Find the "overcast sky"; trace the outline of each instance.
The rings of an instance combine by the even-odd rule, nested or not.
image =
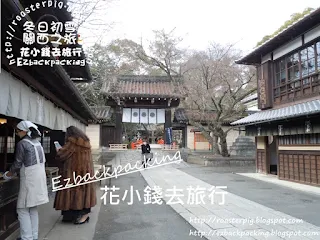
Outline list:
[[[301,1],[291,0],[270,0],[266,1],[248,0],[178,0],[119,0],[113,3],[106,14],[106,20],[115,22],[115,24],[112,30],[107,33],[104,42],[117,38],[126,38],[138,41],[142,37],[149,40],[152,36],[152,30],[165,28],[168,31],[176,27],[176,33],[184,38],[184,45],[191,48],[204,49],[210,41],[215,41],[224,44],[238,42],[236,46],[246,52],[251,50],[262,37],[266,35],[271,34],[281,26],[286,20],[290,19],[291,14],[297,12],[301,12],[307,7],[319,8],[320,4],[319,0],[307,0]],[[87,35],[87,30],[82,34]]]

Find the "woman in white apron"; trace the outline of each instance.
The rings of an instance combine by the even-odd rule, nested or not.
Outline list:
[[[16,133],[21,139],[17,145],[15,155],[15,160],[11,168],[4,175],[4,179],[10,179],[18,171],[20,171],[20,189],[17,204],[17,211],[20,224],[20,233],[21,237],[18,239],[25,240],[33,240],[38,239],[38,233],[39,223],[37,206],[44,204],[49,202],[47,186],[47,182],[45,168],[45,154],[40,142],[36,139],[41,136],[41,134],[36,125],[29,121],[21,121],[17,126]]]

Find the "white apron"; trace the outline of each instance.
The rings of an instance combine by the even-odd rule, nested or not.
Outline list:
[[[40,143],[36,143],[36,144],[31,141],[27,139],[23,139],[22,141],[26,141],[33,145],[35,152],[37,164],[27,167],[26,168],[23,164],[20,170],[20,188],[17,203],[17,208],[28,208],[33,207],[44,204],[49,202],[47,185],[47,181],[45,169],[45,156],[44,151]],[[40,163],[40,158],[37,150],[37,146],[41,146],[42,150],[43,159],[43,163]]]

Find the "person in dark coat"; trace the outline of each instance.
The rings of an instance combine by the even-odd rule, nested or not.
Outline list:
[[[144,166],[145,169],[146,167],[147,162],[151,160],[150,156],[151,148],[149,144],[148,144],[146,140],[145,140],[141,146],[142,156],[142,163]]]

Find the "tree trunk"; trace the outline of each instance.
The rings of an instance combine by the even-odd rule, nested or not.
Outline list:
[[[227,142],[226,137],[228,136],[224,133],[222,134],[221,134],[220,138],[221,154],[224,157],[230,157],[228,150]]]
[[[219,147],[218,142],[219,137],[215,136],[213,138],[214,140],[212,145],[213,153],[214,154],[219,154],[220,155],[221,154],[220,151]]]

